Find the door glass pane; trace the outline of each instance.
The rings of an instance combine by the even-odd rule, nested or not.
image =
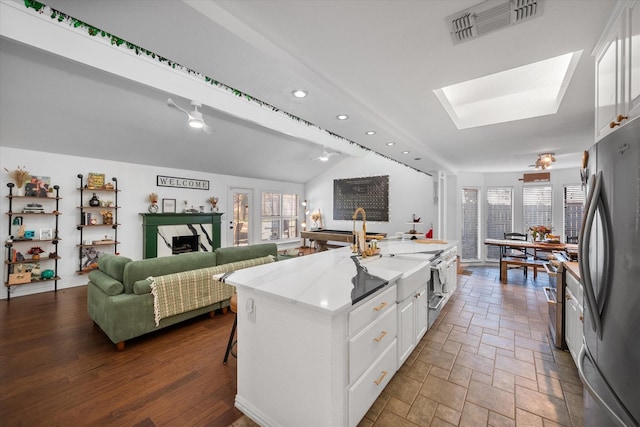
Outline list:
[[[564,235],[566,243],[577,243],[582,220],[583,208],[585,201],[585,194],[580,185],[567,185],[564,189]]]
[[[233,228],[234,232],[233,241],[233,246],[247,246],[249,243],[249,217],[250,219],[249,211],[249,193],[243,192],[233,192]]]
[[[510,187],[493,187],[487,189],[487,238],[500,239],[504,238],[504,234],[513,231],[513,208],[512,199],[513,189]],[[500,255],[500,248],[492,245],[487,248],[487,259],[499,259]]]
[[[479,211],[478,207],[479,197],[479,193],[478,189],[468,188],[462,188],[462,245],[461,258],[465,260],[475,260],[479,259],[478,251],[479,239]]]

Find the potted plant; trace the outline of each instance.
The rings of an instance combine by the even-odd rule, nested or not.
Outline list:
[[[39,260],[40,258],[40,254],[45,252],[42,248],[38,246],[33,246],[35,247],[31,247],[27,253],[31,255],[32,256],[32,260]]]
[[[16,196],[24,196],[24,186],[29,178],[30,176],[29,172],[23,167],[18,166],[15,170],[9,170],[4,168],[8,174],[11,180],[13,180],[16,186]]]

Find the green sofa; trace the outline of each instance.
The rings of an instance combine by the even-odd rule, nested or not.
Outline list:
[[[212,252],[194,252],[172,256],[135,260],[122,256],[106,254],[98,259],[98,269],[89,273],[88,294],[88,312],[91,318],[116,345],[117,350],[124,349],[125,341],[206,313],[213,314],[216,309],[222,309],[226,312],[232,293],[225,291],[226,298],[213,304],[161,319],[157,327],[154,320],[154,302],[149,278],[167,275],[271,256],[278,260],[277,245],[272,243],[239,247],[219,248]]]

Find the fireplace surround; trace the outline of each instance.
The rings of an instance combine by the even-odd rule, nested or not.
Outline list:
[[[221,217],[224,213],[168,213],[156,214],[140,213],[143,220],[143,258],[153,258],[172,254],[171,248],[172,236],[199,234],[199,244],[200,250],[208,250],[212,251],[221,246],[220,239]],[[163,249],[169,241],[168,251]]]

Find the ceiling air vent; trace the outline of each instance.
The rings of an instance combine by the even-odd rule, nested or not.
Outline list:
[[[501,0],[489,0],[450,16],[446,18],[454,45],[486,34],[524,21],[542,14],[542,5],[544,0],[513,0],[509,1]]]

